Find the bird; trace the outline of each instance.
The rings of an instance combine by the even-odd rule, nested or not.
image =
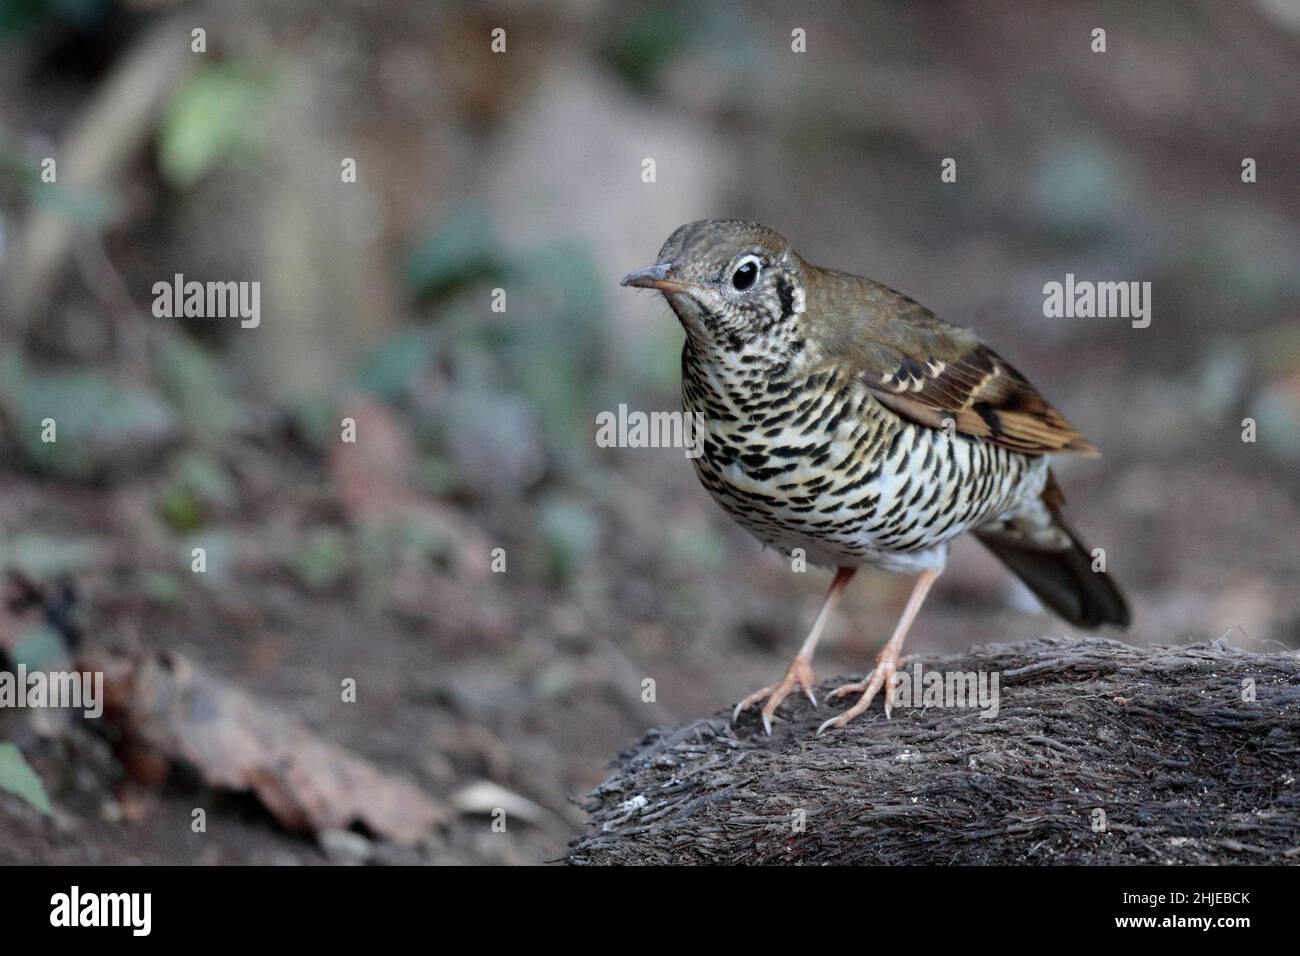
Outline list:
[[[859,694],[856,703],[821,724],[816,734],[843,727],[867,710],[883,687],[885,717],[889,718],[902,645],[931,587],[945,568],[952,539],[972,533],[1055,614],[1081,628],[1129,624],[1129,604],[1106,570],[1094,570],[1093,554],[1063,517],[1064,496],[1050,468],[1048,455],[1099,456],[1099,452],[1016,369],[966,328],[943,321],[913,299],[871,279],[809,264],[776,231],[759,223],[724,218],[683,224],[667,238],[654,264],[626,275],[621,285],[661,292],[685,331],[681,362],[684,412],[694,417],[700,445],[691,457],[700,482],[727,513],[762,543],[836,573],[797,655],[781,679],[741,699],[731,719],[758,705],[768,735],[778,707],[798,688],[817,706],[812,658],[830,616],[857,569],[865,566],[918,576],[897,625],[865,677],[832,689],[827,700]]]

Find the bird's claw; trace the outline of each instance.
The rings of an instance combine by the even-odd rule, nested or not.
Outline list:
[[[821,734],[832,726],[837,724],[841,718],[838,717],[833,717],[823,722],[818,728],[814,736],[820,736]]]
[[[741,713],[754,703],[765,698],[771,691],[775,685],[769,685],[752,694],[742,699],[734,706],[731,722],[733,726],[738,720]]]
[[[826,698],[828,702],[842,696],[846,696],[853,693],[861,693],[868,687],[870,676],[868,674],[868,678],[861,681],[842,684],[829,692]]]
[[[765,700],[760,715],[765,732],[770,736],[772,731],[772,722],[776,709],[790,694],[796,686],[800,688],[813,704],[817,707],[817,700],[814,692],[815,678],[809,661],[796,657],[780,682],[769,685],[743,698],[733,710],[732,723],[734,725],[743,711]]]
[[[886,719],[890,719],[892,712],[892,700],[897,664],[896,660],[883,656],[878,661],[876,666],[863,681],[847,683],[831,691],[827,697],[828,701],[837,697],[861,691],[862,695],[857,703],[841,714],[822,723],[815,732],[817,736],[832,728],[839,729],[845,726],[856,717],[867,710],[880,690],[885,687],[884,708]]]

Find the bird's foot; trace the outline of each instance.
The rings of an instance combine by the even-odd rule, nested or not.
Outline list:
[[[818,704],[813,690],[816,680],[809,660],[797,656],[790,665],[781,681],[767,686],[743,698],[735,707],[732,718],[733,725],[742,712],[762,701],[766,701],[760,713],[765,732],[770,736],[772,725],[772,718],[777,708],[797,686],[807,696],[814,706]]]
[[[827,730],[842,728],[859,715],[867,710],[880,690],[885,689],[884,708],[887,720],[891,715],[896,674],[898,665],[897,655],[882,652],[874,668],[863,681],[847,683],[828,693],[827,700],[860,692],[861,696],[855,704],[843,713],[822,723],[816,732],[818,736]]]

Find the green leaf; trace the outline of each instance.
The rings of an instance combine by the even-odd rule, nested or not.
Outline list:
[[[491,222],[485,211],[474,205],[466,205],[454,210],[421,238],[410,253],[404,266],[405,284],[412,295],[423,298],[438,298],[467,283],[500,274],[501,266],[498,257],[498,246],[492,234]]]
[[[223,63],[198,69],[180,84],[167,103],[160,132],[160,164],[167,179],[181,189],[194,184],[224,159],[235,153],[250,153],[259,150],[265,130],[263,122],[266,103],[274,87],[274,75],[263,67],[239,63]]]
[[[161,604],[175,604],[180,601],[184,594],[184,585],[180,577],[173,572],[148,569],[141,569],[136,578],[136,586],[147,600]]]
[[[16,37],[30,30],[44,28],[52,35],[66,34],[71,26],[81,32],[102,28],[102,24],[113,12],[113,0],[3,0],[0,4],[0,41],[12,36]]]
[[[396,401],[402,397],[407,387],[421,371],[433,365],[437,342],[431,330],[426,328],[415,328],[401,331],[387,337],[374,348],[363,362],[355,377],[356,382],[361,388],[389,401]]]
[[[592,558],[599,538],[599,522],[594,512],[583,501],[573,498],[552,498],[543,504],[539,517],[538,537],[542,544],[549,577],[556,583],[566,583]]]
[[[41,780],[30,767],[17,747],[10,743],[0,743],[0,790],[13,794],[24,800],[41,813],[47,815],[51,815],[52,807]]]
[[[687,10],[685,4],[654,5],[627,19],[612,34],[603,53],[617,73],[633,88],[642,92],[652,91],[673,60],[681,55],[696,32],[692,24],[691,13],[697,14],[694,22],[698,23],[698,11]]]
[[[171,406],[147,387],[129,382],[120,382],[96,370],[68,369],[23,372],[18,365],[14,378],[0,385],[0,402],[14,421],[27,463],[63,477],[87,479],[120,463],[139,459],[171,442],[179,429]],[[48,442],[43,439],[47,417],[56,424],[57,441]]]
[[[162,392],[175,404],[185,428],[198,443],[209,445],[219,444],[237,424],[240,414],[239,404],[224,379],[218,361],[202,347],[186,335],[178,333],[159,336],[159,344],[154,354],[154,371]]]
[[[71,663],[69,650],[65,639],[61,633],[48,624],[36,624],[30,626],[16,643],[9,649],[8,656],[12,663],[25,665],[29,673],[35,671],[57,671],[67,669]]]
[[[324,528],[314,531],[292,557],[290,567],[299,580],[310,590],[319,591],[333,587],[349,573],[352,557],[352,542],[349,536],[337,529]]]
[[[93,538],[20,531],[12,535],[0,534],[0,567],[16,569],[37,578],[80,572],[93,566],[104,557]]]
[[[157,505],[159,512],[172,528],[183,533],[189,533],[203,526],[212,512],[223,507],[230,507],[237,503],[238,491],[234,481],[217,459],[205,454],[187,451],[171,462],[167,478],[159,490]]]

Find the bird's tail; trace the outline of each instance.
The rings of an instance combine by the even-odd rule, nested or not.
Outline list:
[[[999,558],[1044,604],[1070,623],[1083,628],[1094,628],[1108,622],[1125,628],[1132,618],[1126,600],[1107,572],[1093,570],[1093,553],[1062,518],[1060,513],[1063,497],[1050,472],[1048,484],[1041,499],[1021,515],[975,530],[975,536]]]

